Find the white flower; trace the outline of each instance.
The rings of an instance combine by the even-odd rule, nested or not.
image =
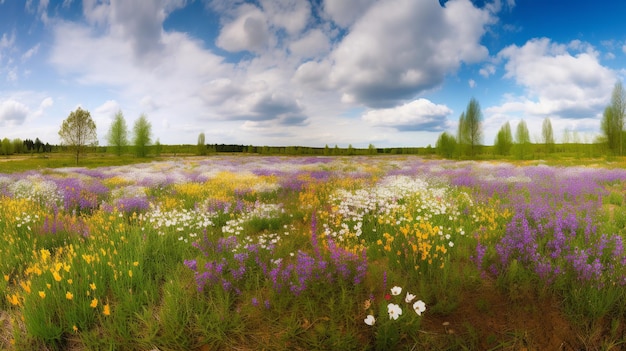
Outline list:
[[[409,303],[416,297],[415,295],[408,292],[407,293],[405,298],[405,302],[408,303]]]
[[[391,303],[387,305],[388,309],[389,317],[391,319],[397,320],[400,315],[402,314],[402,310],[399,305]]]
[[[402,288],[398,286],[393,286],[395,287],[391,288],[391,294],[395,296],[400,295],[402,291]]]
[[[374,325],[376,320],[375,319],[373,315],[368,315],[364,320],[364,322],[368,325],[372,326]]]
[[[420,314],[426,310],[426,306],[424,302],[421,300],[417,300],[413,305],[413,307],[416,313],[421,316],[422,315]]]
[[[451,240],[448,245],[450,246],[448,247],[453,247],[454,245],[454,244]]]

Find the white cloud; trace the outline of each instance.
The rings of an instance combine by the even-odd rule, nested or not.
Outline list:
[[[305,28],[310,17],[311,11],[310,3],[306,0],[262,0],[261,5],[268,18],[268,21],[274,26],[285,30],[290,35],[296,35],[302,31]]]
[[[292,54],[304,58],[310,58],[319,56],[328,53],[331,47],[329,39],[320,29],[313,29],[301,38],[293,42],[289,45],[289,49]]]
[[[474,88],[476,85],[476,81],[472,79],[471,78],[468,82],[468,84],[470,88]]]
[[[479,74],[484,77],[487,78],[495,73],[496,69],[495,65],[491,64],[486,64],[486,65],[482,67],[479,71]]]
[[[0,101],[0,124],[7,125],[21,125],[26,119],[30,113],[30,109],[25,105],[13,99],[8,100]]]
[[[547,38],[529,40],[523,47],[512,45],[504,49],[497,56],[507,61],[505,65],[505,77],[510,78],[526,89],[526,98],[518,100],[516,104],[505,104],[495,109],[502,112],[506,110],[512,111],[521,108],[524,113],[542,116],[556,115],[572,118],[580,118],[594,116],[608,100],[616,78],[615,73],[609,69],[601,65],[598,59],[599,54],[588,44],[577,41],[572,42],[566,45],[554,43]]]
[[[40,45],[39,43],[37,44],[25,52],[22,56],[22,61],[27,60],[29,59],[38,52]]]
[[[418,99],[394,108],[371,110],[366,113],[362,116],[363,120],[373,125],[378,126],[392,127],[400,131],[430,131],[435,132],[445,130],[448,126],[447,118],[453,111],[446,106],[437,104],[425,99]]]
[[[462,62],[471,63],[480,61],[488,56],[488,50],[480,44],[480,40],[485,31],[485,27],[493,21],[489,11],[475,8],[469,0],[455,0],[448,2],[444,9],[435,1],[387,0],[374,3],[363,16],[354,23],[349,32],[338,45],[329,58],[332,66],[328,84],[342,92],[344,101],[353,101],[373,107],[387,107],[409,99],[421,92],[436,87],[443,82],[445,75],[458,69]]]
[[[622,47],[622,51],[626,54],[626,45],[625,43]]]
[[[368,10],[371,4],[373,4],[375,0],[324,0],[323,8],[327,15],[338,25],[344,27],[349,27]]]
[[[11,32],[13,33],[9,36],[7,36],[7,33],[3,33],[2,37],[0,39],[0,50],[12,48],[15,42],[15,32]]]
[[[232,52],[244,51],[261,52],[269,48],[271,36],[267,21],[266,14],[257,7],[249,4],[244,4],[237,9],[237,17],[223,26],[216,41],[216,45],[225,50]]]
[[[40,109],[42,110],[50,107],[53,106],[54,102],[54,100],[50,97],[46,97],[40,104]]]

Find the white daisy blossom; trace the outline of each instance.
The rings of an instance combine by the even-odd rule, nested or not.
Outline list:
[[[405,298],[405,302],[408,303],[409,303],[417,296],[408,292],[407,293]]]
[[[364,320],[365,324],[372,326],[374,325],[376,320],[375,319],[373,315],[368,315]]]
[[[389,318],[395,320],[397,320],[402,313],[402,310],[399,305],[391,303],[387,306],[388,308]]]
[[[398,286],[393,286],[395,287],[391,288],[391,294],[395,296],[400,295],[402,291],[402,288]]]
[[[417,300],[413,305],[413,307],[416,313],[421,316],[422,312],[423,312],[426,310],[426,306],[424,302],[421,300]]]

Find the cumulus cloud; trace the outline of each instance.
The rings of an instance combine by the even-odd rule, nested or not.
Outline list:
[[[313,29],[300,38],[294,41],[289,44],[289,51],[295,56],[303,58],[313,58],[328,53],[331,47],[329,39],[320,29]]]
[[[25,121],[28,116],[30,112],[29,108],[25,105],[13,99],[8,100],[0,101],[0,122],[4,125],[21,125]]]
[[[118,0],[112,0],[108,2],[102,2],[94,0],[84,0],[83,5],[83,13],[86,19],[93,25],[104,27],[115,37],[129,41],[136,58],[143,58],[147,55],[158,53],[162,46],[162,23],[170,12],[185,5],[185,1],[181,0],[130,1]]]
[[[254,5],[248,4],[243,4],[237,10],[237,17],[224,25],[221,30],[219,35],[216,40],[216,45],[225,50],[232,52],[244,51],[261,52],[269,47],[271,36],[268,25],[266,15],[261,9]]]
[[[378,126],[391,127],[401,131],[420,131],[439,132],[449,128],[449,123],[446,118],[453,112],[447,106],[436,104],[426,99],[418,99],[394,108],[371,110],[366,113],[362,116],[363,120],[373,125]]]
[[[323,7],[326,14],[338,25],[342,27],[349,27],[368,10],[370,6],[376,0],[324,0]]]
[[[512,45],[504,49],[497,56],[507,62],[504,66],[506,78],[512,79],[526,90],[526,97],[517,99],[501,106],[495,107],[491,111],[503,112],[510,111],[522,111],[528,114],[543,116],[554,115],[569,118],[581,118],[595,116],[609,100],[611,91],[616,79],[614,72],[599,63],[599,53],[588,44],[578,41],[573,41],[567,44],[554,43],[546,38],[530,40],[522,46]]]
[[[274,26],[285,31],[291,36],[296,35],[302,31],[306,26],[311,14],[311,8],[308,0],[262,0],[261,5],[264,11],[268,16],[268,21]]]
[[[417,94],[440,85],[447,74],[456,70],[462,62],[471,63],[485,59],[488,55],[488,50],[479,43],[487,25],[493,22],[492,14],[486,9],[475,8],[469,0],[454,0],[447,3],[445,9],[434,1],[389,0],[374,3],[352,26],[347,34],[331,54],[329,59],[331,70],[326,83],[318,83],[319,86],[329,85],[343,93],[343,101],[360,103],[372,107],[389,107],[412,98]],[[302,75],[296,78],[306,82]],[[306,69],[302,69],[301,74],[308,73]]]

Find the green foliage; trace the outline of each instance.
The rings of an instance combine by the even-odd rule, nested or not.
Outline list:
[[[524,159],[525,155],[530,151],[530,137],[528,129],[525,121],[521,120],[517,125],[516,134],[516,139],[517,155],[520,159]]]
[[[205,138],[205,134],[204,133],[200,133],[198,137],[197,146],[197,154],[201,156],[207,155],[207,150]]]
[[[513,144],[513,139],[510,125],[508,120],[500,129],[496,136],[494,144],[497,154],[501,155],[505,155],[505,156],[509,154]]]
[[[614,154],[618,154],[620,150],[620,123],[614,110],[611,106],[607,106],[603,113],[603,117],[601,123],[601,128],[603,133],[606,138],[609,150]]]
[[[608,146],[612,153],[622,155],[623,153],[623,139],[624,121],[626,113],[626,93],[621,82],[617,82],[615,85],[613,90],[610,104],[605,108],[601,123],[601,129],[603,134],[606,138]]]
[[[116,113],[116,114],[107,135],[107,140],[110,146],[113,146],[115,151],[116,155],[120,156],[129,143],[128,140],[128,130],[126,122],[123,115],[121,110]]]
[[[482,142],[482,114],[479,103],[476,99],[472,98],[468,104],[465,112],[461,116],[459,122],[458,139],[462,147],[471,158],[475,157]]]
[[[159,139],[157,138],[155,142],[155,154],[157,157],[161,155],[163,149],[163,145],[161,144]]]
[[[2,140],[0,149],[2,154],[7,156],[12,154],[13,152],[13,145],[9,139],[7,138],[2,139]]]
[[[554,151],[555,142],[554,137],[552,125],[550,120],[547,116],[543,121],[542,126],[542,140],[545,146],[546,152],[549,153]]]
[[[444,131],[439,137],[436,143],[436,150],[438,154],[444,157],[449,158],[453,157],[455,152],[457,148],[457,142],[455,138],[450,134]]]
[[[373,155],[377,154],[378,152],[376,148],[373,144],[369,144],[368,149],[368,154]]]
[[[96,146],[98,142],[96,131],[96,125],[88,111],[84,110],[79,107],[76,111],[71,112],[67,119],[64,120],[59,131],[59,135],[61,140],[62,145],[65,145],[75,152],[76,164],[78,164],[80,153],[84,152],[88,146]]]
[[[17,138],[12,141],[13,145],[13,152],[16,153],[22,153],[24,150],[24,144],[22,140],[18,138]]]
[[[146,157],[148,153],[148,147],[151,143],[152,126],[145,115],[143,113],[135,123],[133,129],[133,133],[134,137],[133,141],[135,149],[136,157]]]

